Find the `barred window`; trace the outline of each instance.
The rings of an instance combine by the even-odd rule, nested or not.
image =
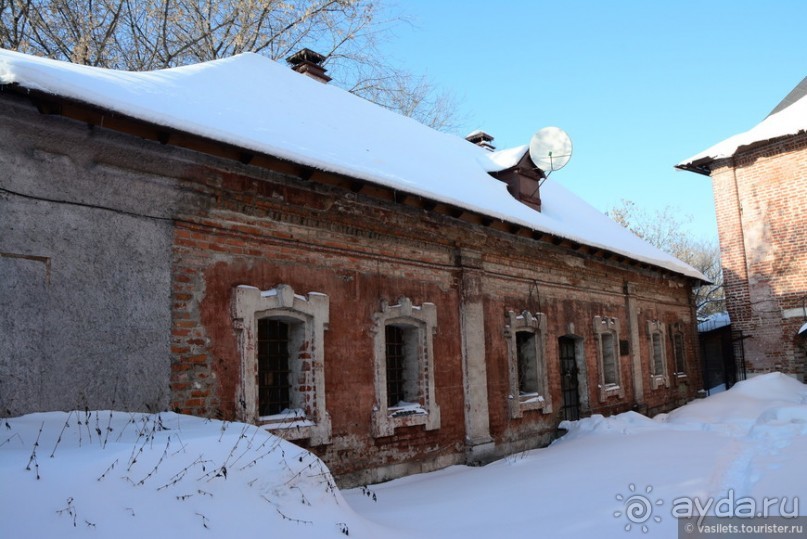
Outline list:
[[[620,329],[620,320],[613,317],[597,316],[594,319],[594,327],[599,365],[599,402],[604,402],[613,397],[625,398],[625,389],[622,384],[622,377],[620,361],[621,348],[619,335]]]
[[[417,343],[418,339],[418,328],[394,325],[388,325],[385,329],[387,388],[387,404],[389,408],[408,406],[420,403],[418,376],[419,372]]]
[[[511,418],[520,418],[527,410],[539,410],[546,414],[552,411],[548,390],[547,373],[545,362],[545,352],[546,316],[541,313],[531,313],[525,310],[520,314],[507,310],[504,334],[508,349],[509,387],[508,403]]]
[[[613,333],[603,333],[600,335],[601,347],[601,358],[603,374],[603,380],[606,385],[619,385],[618,365],[616,349],[616,340]]]
[[[308,439],[311,446],[330,443],[331,423],[325,400],[324,357],[324,333],[328,326],[329,300],[326,294],[311,292],[307,296],[297,295],[289,285],[281,284],[269,290],[243,285],[234,288],[232,303],[232,315],[234,328],[238,337],[241,360],[241,369],[238,392],[239,418],[244,421],[257,423],[287,439]]]
[[[389,305],[383,300],[381,304],[381,311],[374,314],[374,324],[372,330],[374,334],[375,386],[377,399],[372,416],[372,430],[375,437],[389,436],[395,433],[395,429],[404,426],[424,425],[427,430],[440,428],[440,409],[435,400],[434,373],[434,361],[432,347],[432,337],[436,330],[436,306],[430,303],[414,306],[408,298],[401,297],[396,305]]]
[[[278,414],[292,407],[290,395],[292,390],[289,363],[289,324],[275,319],[265,318],[258,321],[258,376],[259,416],[266,416]]]
[[[669,387],[669,381],[666,350],[666,325],[662,322],[658,320],[651,320],[647,322],[647,328],[649,347],[649,366],[652,389],[657,389],[662,386]]]
[[[673,333],[673,346],[675,361],[676,374],[684,374],[686,370],[685,351],[683,334],[679,333]]]
[[[651,359],[652,373],[655,375],[664,375],[664,364],[663,341],[661,333],[657,332],[651,333],[651,352],[652,356]]]

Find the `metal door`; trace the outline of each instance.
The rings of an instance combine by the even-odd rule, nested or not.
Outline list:
[[[576,359],[576,348],[574,339],[566,337],[559,338],[559,344],[561,371],[561,384],[563,403],[562,408],[563,414],[563,418],[567,420],[577,420],[580,416],[580,405],[578,371]]]

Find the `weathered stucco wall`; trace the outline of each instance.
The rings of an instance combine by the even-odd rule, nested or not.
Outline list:
[[[41,115],[27,103],[0,100],[0,283],[0,411],[15,414],[44,410],[99,409],[161,410],[168,406],[171,214],[175,191],[171,181],[126,166],[130,146],[123,153],[108,132],[100,141],[93,131],[71,121]]]

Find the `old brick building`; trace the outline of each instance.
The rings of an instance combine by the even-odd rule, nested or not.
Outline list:
[[[544,173],[533,166],[526,147],[496,152],[433,130],[254,54],[156,73],[117,73],[0,51],[0,271],[0,299],[12,308],[0,313],[0,405],[12,413],[76,407],[169,410],[258,423],[320,454],[345,484],[359,484],[463,462],[482,461],[548,443],[561,419],[635,409],[654,414],[690,400],[702,388],[691,289],[702,277],[697,271],[639,240],[551,180],[539,185]]]
[[[751,130],[730,138],[680,163],[678,168],[712,176],[726,294],[726,302],[733,329],[741,332],[748,376],[777,370],[804,380],[807,336],[803,331],[807,315],[807,77],[761,122]]]

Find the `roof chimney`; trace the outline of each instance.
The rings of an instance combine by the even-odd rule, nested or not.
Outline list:
[[[490,143],[495,139],[491,135],[487,133],[480,130],[476,130],[466,136],[465,139],[474,144],[484,148],[489,151],[494,151],[495,147]]]
[[[326,70],[322,65],[326,59],[326,57],[307,48],[304,48],[285,59],[291,65],[293,70],[310,77],[320,82],[327,84],[332,78],[325,74]]]
[[[537,211],[541,211],[540,185],[546,177],[542,170],[535,167],[528,151],[525,147],[520,153],[514,153],[510,150],[503,150],[500,154],[509,153],[510,155],[507,163],[502,163],[506,168],[490,172],[491,176],[505,183],[510,194],[516,199]]]

